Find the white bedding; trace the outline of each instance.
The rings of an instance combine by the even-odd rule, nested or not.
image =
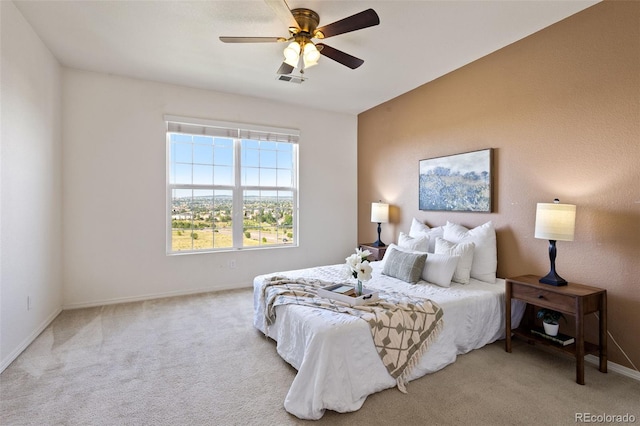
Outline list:
[[[268,327],[264,315],[264,302],[261,297],[265,278],[276,275],[292,278],[316,278],[331,282],[343,282],[342,265],[327,266],[258,276],[254,280],[254,326],[276,341],[278,354],[298,371],[284,402],[285,410],[302,419],[320,419],[326,409],[342,412],[356,411],[361,407],[368,395],[395,386],[396,382],[388,373],[375,350],[368,323],[355,317],[326,310],[296,305],[285,305],[276,307],[276,322]],[[379,262],[373,262],[373,279],[365,283],[366,288],[400,292],[433,300],[444,309],[444,328],[413,370],[409,381],[437,371],[454,362],[458,354],[463,354],[504,337],[504,280],[500,279],[491,284],[472,279],[467,285],[453,283],[449,289],[424,282],[410,284],[381,274],[382,266]],[[512,307],[512,327],[517,328],[524,311],[524,304],[514,300]]]

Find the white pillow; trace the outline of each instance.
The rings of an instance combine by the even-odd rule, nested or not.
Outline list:
[[[463,243],[456,244],[439,237],[436,239],[435,252],[437,254],[442,254],[459,257],[458,263],[452,278],[453,281],[463,284],[468,284],[470,279],[472,264],[474,256],[474,250],[475,246],[473,242]]]
[[[473,242],[475,246],[471,271],[471,277],[490,283],[495,283],[496,279],[497,263],[497,245],[495,229],[491,221],[470,230],[458,224],[448,222],[444,227],[444,239],[456,243],[469,242]]]
[[[422,233],[428,234],[430,230],[430,227],[429,227],[416,219],[417,218],[413,218],[412,221],[409,233],[409,235],[414,237],[418,236]]]
[[[429,244],[429,239],[430,239],[428,235],[422,235],[418,237],[412,237],[400,231],[398,239],[398,247],[411,250],[423,252],[427,252]]]
[[[459,256],[439,255],[431,253],[427,255],[424,267],[421,274],[421,278],[425,281],[444,287],[449,287],[451,282],[460,258]],[[382,260],[380,263],[383,268],[390,252],[396,250],[404,253],[421,254],[425,252],[416,251],[399,247],[392,243],[388,245]],[[468,251],[472,256],[472,248]]]
[[[435,247],[435,241],[437,237],[443,237],[443,227],[430,228],[426,225],[414,218],[413,217],[409,233],[410,237],[417,238],[425,235],[429,237],[429,244],[427,252],[434,253]]]
[[[442,287],[450,287],[451,281],[461,256],[452,256],[444,254],[440,254],[428,253],[422,276],[424,280]]]

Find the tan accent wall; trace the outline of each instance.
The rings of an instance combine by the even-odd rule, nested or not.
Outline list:
[[[558,242],[557,272],[567,280],[607,288],[610,332],[636,366],[640,367],[640,193],[640,2],[603,2],[445,76],[365,112],[358,116],[358,242],[370,242],[376,239],[376,224],[370,223],[370,204],[380,199],[391,204],[391,223],[383,225],[382,241],[395,243],[399,231],[408,232],[413,216],[433,227],[444,224],[447,220],[471,227],[493,220],[498,234],[498,275],[504,277],[530,273],[542,275],[549,271],[548,241],[533,238],[536,202],[550,202],[556,197],[565,203],[577,204],[576,237],[574,242]],[[493,214],[429,212],[418,210],[418,161],[423,159],[465,152],[494,147],[494,210]],[[609,360],[630,368],[630,364],[610,338]],[[593,330],[598,326],[594,315],[588,317],[586,327]],[[594,341],[596,334],[590,330],[586,336]],[[595,367],[586,374],[597,374]]]

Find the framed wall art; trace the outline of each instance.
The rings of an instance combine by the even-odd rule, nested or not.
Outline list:
[[[493,148],[436,158],[420,160],[419,165],[419,209],[431,211],[492,212],[492,184]]]

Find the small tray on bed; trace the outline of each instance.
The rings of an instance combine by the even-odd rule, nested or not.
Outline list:
[[[363,295],[355,297],[355,290],[354,286],[342,284],[335,284],[318,289],[318,296],[343,302],[353,306],[358,306],[378,300],[378,292],[374,290],[363,288]]]

